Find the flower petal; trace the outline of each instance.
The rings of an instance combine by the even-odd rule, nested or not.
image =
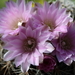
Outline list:
[[[21,71],[23,72],[27,72],[29,70],[30,64],[27,62],[23,62],[21,66]]]
[[[51,43],[46,42],[45,45],[46,43],[46,48],[47,48],[45,52],[43,53],[51,53],[54,49],[54,48]]]
[[[14,62],[16,66],[17,67],[23,63],[22,56],[23,55],[20,55],[16,57]]]
[[[68,65],[69,65],[74,61],[72,60],[70,58],[64,61],[64,63]]]
[[[34,58],[34,54],[33,53],[29,55],[27,59],[28,63],[35,65],[34,64],[34,60],[35,62]]]
[[[17,56],[21,54],[22,53],[18,53],[17,51],[8,51],[8,52],[4,54],[4,58],[2,58],[6,61],[12,60],[13,59]]]

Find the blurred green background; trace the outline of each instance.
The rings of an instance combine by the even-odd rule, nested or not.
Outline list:
[[[0,8],[5,7],[5,2],[9,0],[0,0]],[[12,1],[17,1],[15,0],[14,0]]]
[[[54,0],[26,0],[28,3],[28,1],[32,1],[37,2],[42,4],[44,1],[50,1],[48,2],[52,1],[56,1]],[[0,0],[0,8],[5,7],[5,2],[9,0]],[[11,1],[15,1],[17,0],[13,0]]]
[[[32,1],[37,2],[43,4],[44,1],[50,2],[57,1],[55,0],[26,0],[28,3],[28,1]],[[9,0],[0,0],[0,8],[5,7],[5,2]],[[69,1],[73,1],[71,2],[75,3],[75,0],[68,0]],[[67,2],[68,1],[66,0],[60,0],[58,1],[63,1]],[[17,0],[13,0],[11,1],[15,1]]]
[[[1,9],[4,5],[5,7],[5,2],[8,0],[1,0],[0,3],[0,7]]]

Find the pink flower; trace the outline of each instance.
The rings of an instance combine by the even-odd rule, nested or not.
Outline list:
[[[17,0],[17,2],[16,3],[12,1],[6,2],[6,7],[0,10],[0,35],[1,33],[4,37],[5,36],[9,34],[14,35],[12,34],[17,34],[19,30],[20,26],[21,26],[29,20],[29,18],[33,17],[32,16],[32,12],[33,14],[32,9],[32,2],[30,2],[26,4],[25,1],[26,0]]]
[[[39,66],[39,69],[45,71],[45,72],[49,72],[53,71],[54,68],[56,64],[54,57],[53,57],[50,55],[45,55],[44,57],[43,64],[42,62]]]
[[[57,39],[55,39],[51,41],[55,48],[54,52],[54,56],[55,54],[59,62],[63,62],[67,65],[70,65],[74,60],[75,62],[75,21],[74,23],[70,23],[67,29],[68,29],[68,32],[66,33],[60,34],[59,38]]]
[[[59,2],[53,3],[50,5],[49,3],[45,2],[43,6],[39,4],[36,4],[36,16],[35,14],[34,19],[37,19],[34,21],[38,21],[37,22],[43,25],[49,26],[51,28],[49,30],[51,35],[50,38],[50,40],[54,38],[57,38],[59,36],[59,32],[62,33],[68,32],[67,31],[67,26],[68,22],[71,22],[72,20],[72,18],[71,18],[69,13],[68,15],[65,8],[61,8],[60,3]]]
[[[5,43],[4,49],[7,49],[8,51],[4,56],[4,60],[7,61],[14,59],[15,59],[14,63],[16,64],[16,67],[20,65],[21,65],[21,69],[23,72],[28,71],[30,64],[38,66],[40,62],[41,63],[43,60],[43,53],[46,51],[51,52],[55,49],[54,48],[51,44],[49,46],[48,42],[46,45],[46,42],[49,38],[50,34],[49,36],[49,31],[45,30],[43,31],[44,26],[38,27],[34,29],[32,27],[28,26],[26,27],[21,27],[18,35],[15,36],[11,35],[5,38],[2,38],[2,39]],[[31,26],[33,25],[32,23]]]

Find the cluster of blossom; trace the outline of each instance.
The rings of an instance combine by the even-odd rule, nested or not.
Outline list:
[[[59,62],[63,62],[68,65],[70,65],[75,59],[75,23],[74,23],[72,18],[71,18],[69,13],[67,13],[67,9],[61,7],[60,2],[57,2],[50,4],[46,2],[42,5],[36,2],[34,7],[32,6],[33,2],[30,2],[26,3],[25,0],[17,0],[17,2],[16,3],[12,1],[6,2],[6,7],[0,10],[0,34],[2,35],[1,39],[4,43],[4,44],[3,48],[7,50],[8,50],[4,55],[3,59],[6,61],[14,60],[14,65],[15,63],[16,67],[21,66],[21,71],[23,72],[27,72],[29,69],[31,64],[36,66],[40,69],[47,72],[53,70],[56,63],[54,56],[56,56]]]

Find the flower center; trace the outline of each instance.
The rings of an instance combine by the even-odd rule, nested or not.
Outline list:
[[[63,37],[65,38],[61,39],[60,44],[61,48],[65,50],[69,50],[73,47],[72,46],[71,42],[69,38]]]
[[[54,23],[51,22],[47,20],[46,19],[44,23],[48,26],[50,27],[50,31],[52,32],[55,28]]]
[[[35,50],[36,44],[36,40],[33,38],[32,37],[28,37],[28,38],[24,40],[24,51],[27,52],[31,52]]]
[[[24,22],[18,22],[18,27],[21,26],[25,26],[27,24]]]
[[[22,21],[18,21],[20,22],[15,23],[15,26],[14,24],[13,30],[17,29],[18,27],[23,26],[25,27],[26,23]]]

